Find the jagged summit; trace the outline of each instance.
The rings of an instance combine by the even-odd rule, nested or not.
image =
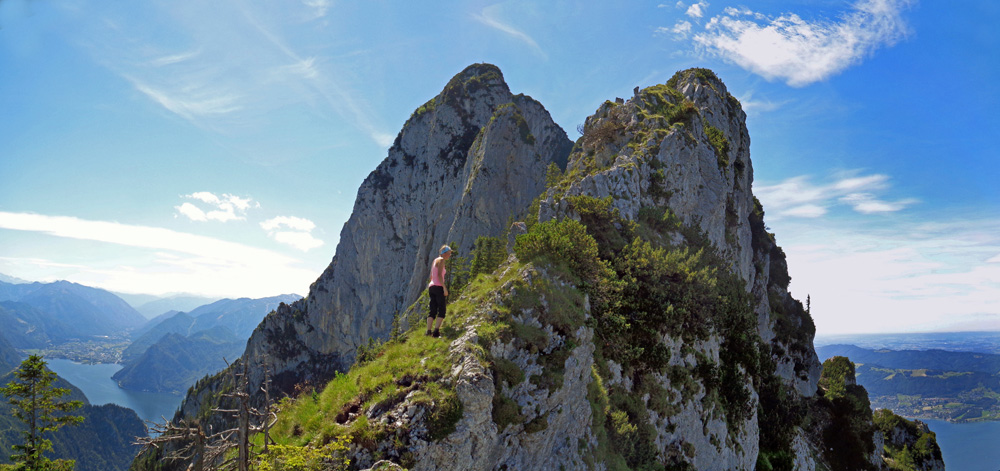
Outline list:
[[[343,227],[333,261],[312,285],[308,297],[290,305],[283,305],[263,321],[249,340],[244,358],[267,356],[278,387],[287,394],[301,381],[323,382],[351,365],[358,347],[370,339],[387,337],[394,316],[415,301],[425,288],[430,264],[439,246],[449,243],[461,253],[469,253],[477,236],[500,236],[511,219],[524,218],[531,203],[545,188],[544,174],[551,162],[563,167],[573,144],[540,103],[524,95],[512,95],[497,66],[476,63],[459,73],[435,96],[415,111],[399,133],[388,154],[359,188],[352,215]],[[188,399],[181,414],[194,414],[200,406],[199,401]],[[254,380],[263,379],[258,370]]]
[[[453,98],[464,96],[474,96],[477,92],[495,90],[501,93],[510,93],[510,89],[504,80],[503,74],[497,66],[487,63],[477,63],[469,66],[452,78],[444,89],[443,95]]]
[[[303,300],[281,307],[257,327],[241,362],[268,356],[277,394],[309,381],[318,391],[288,405],[273,432],[279,443],[316,450],[330,443],[348,444],[339,454],[363,469],[384,458],[413,470],[572,469],[826,469],[842,455],[878,470],[870,414],[818,389],[821,369],[812,344],[815,329],[807,310],[789,294],[786,258],[763,224],[763,208],[751,192],[753,174],[744,111],[713,72],[703,69],[680,71],[666,83],[639,90],[629,100],[605,101],[585,123],[582,136],[572,144],[538,101],[511,93],[497,67],[479,63],[456,75],[440,93],[412,113],[386,157],[362,185],[332,261]],[[429,263],[444,242],[472,258],[472,279],[455,286],[441,340],[423,335],[419,327],[426,305],[415,302],[426,287]],[[217,376],[203,382],[189,394],[178,417],[198,417],[230,386]],[[521,235],[504,252],[499,237],[519,219]],[[403,331],[380,347],[373,339],[387,339],[395,313],[403,313]],[[849,436],[853,447],[841,451],[827,436]],[[263,381],[261,367],[250,372],[252,391]],[[481,235],[494,238],[487,244],[474,244]]]

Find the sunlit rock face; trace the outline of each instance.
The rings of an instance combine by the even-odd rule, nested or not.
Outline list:
[[[478,236],[501,236],[512,220],[524,218],[532,201],[545,189],[545,173],[552,163],[563,169],[573,144],[541,104],[526,95],[513,95],[498,68],[488,64],[475,64],[458,73],[439,94],[415,111],[401,130],[387,156],[360,186],[352,214],[341,232],[339,244],[331,264],[311,286],[308,298],[279,308],[260,324],[248,343],[244,358],[267,363],[278,388],[287,393],[300,382],[319,383],[350,367],[359,344],[388,335],[394,316],[415,301],[426,287],[430,265],[442,244],[449,244],[461,254],[468,254]],[[198,400],[184,405],[184,414],[198,411]],[[252,368],[253,381],[263,381],[263,368]]]

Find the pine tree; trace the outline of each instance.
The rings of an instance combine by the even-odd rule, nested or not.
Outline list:
[[[44,456],[45,452],[52,449],[52,442],[42,437],[45,432],[53,432],[65,425],[76,425],[85,420],[80,416],[67,415],[70,412],[83,406],[81,401],[58,401],[65,395],[69,393],[69,389],[53,387],[57,375],[46,368],[46,363],[40,355],[31,355],[21,363],[20,368],[15,371],[15,379],[0,389],[0,393],[7,397],[10,404],[14,406],[12,410],[14,417],[24,422],[28,429],[23,432],[25,444],[12,446],[15,453],[9,458],[16,463],[22,464],[25,471],[46,471],[54,469],[72,469],[73,463],[61,460],[53,462]]]

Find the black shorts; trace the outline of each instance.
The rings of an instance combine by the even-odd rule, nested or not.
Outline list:
[[[435,285],[428,288],[428,292],[430,300],[430,309],[428,317],[431,318],[444,318],[446,313],[446,298],[444,294],[444,287]]]

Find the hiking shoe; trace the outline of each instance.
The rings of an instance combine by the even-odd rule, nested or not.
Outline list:
[[[426,329],[425,336],[431,336],[432,334],[431,330],[429,328],[427,331]]]
[[[438,329],[435,329],[433,332],[432,337],[437,338],[441,337],[440,336],[440,333]]]

